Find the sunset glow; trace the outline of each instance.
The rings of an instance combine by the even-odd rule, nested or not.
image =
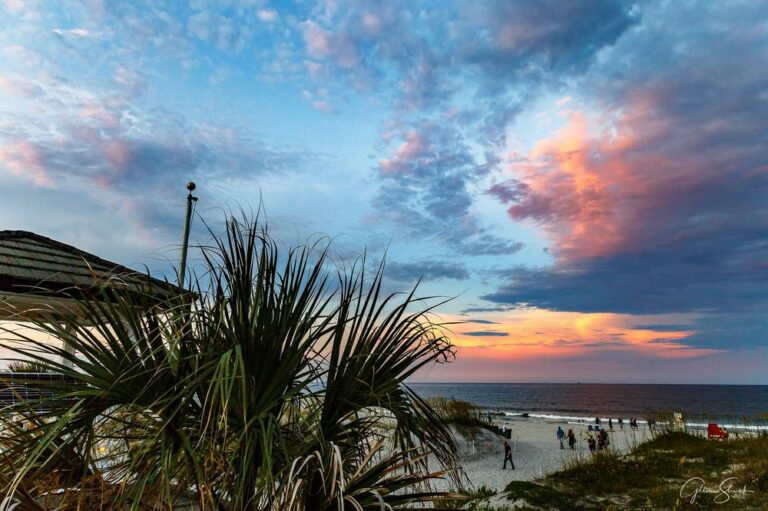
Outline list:
[[[696,332],[692,330],[674,330],[666,331],[650,323],[660,324],[684,321],[689,322],[693,317],[673,317],[661,316],[640,318],[636,316],[607,313],[586,314],[532,309],[485,315],[495,323],[478,325],[471,323],[453,328],[463,357],[486,356],[490,352],[499,358],[507,360],[536,359],[540,357],[562,357],[579,356],[595,352],[616,351],[641,354],[662,359],[697,357],[716,354],[719,350],[692,348],[683,342]],[[644,327],[644,323],[652,327]]]

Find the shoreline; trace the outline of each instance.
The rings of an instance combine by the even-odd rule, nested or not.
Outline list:
[[[513,420],[518,419],[539,420],[556,424],[567,424],[575,426],[584,425],[595,425],[595,417],[571,415],[560,415],[555,412],[522,412],[491,410],[480,408],[483,417],[490,416],[493,421]],[[707,422],[702,422],[695,419],[686,420],[687,415],[683,413],[683,420],[678,426],[689,430],[706,431],[708,423],[715,423],[732,431],[747,432],[759,432],[768,430],[768,424],[753,424],[719,421],[714,419]],[[607,428],[609,419],[613,420],[613,430],[621,430],[617,417],[607,416],[600,416],[601,421],[599,425]],[[647,415],[642,418],[637,417],[637,422],[640,427],[649,428]],[[671,423],[663,418],[655,421],[656,426],[667,426]],[[629,428],[629,419],[624,416],[624,429]],[[667,417],[672,414],[659,414]]]

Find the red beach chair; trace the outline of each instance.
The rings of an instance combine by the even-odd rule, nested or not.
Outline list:
[[[715,439],[722,440],[728,438],[728,433],[725,429],[714,423],[708,423],[707,434],[708,439]]]

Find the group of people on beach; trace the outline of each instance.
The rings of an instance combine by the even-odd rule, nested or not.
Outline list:
[[[587,439],[588,446],[590,451],[593,455],[597,452],[606,450],[610,444],[610,440],[607,429],[601,429],[597,434],[597,440],[590,434]]]
[[[595,426],[596,438],[590,433],[586,440],[589,450],[593,455],[597,453],[608,449],[610,445],[610,440],[608,429],[613,430],[613,418],[608,418],[608,428],[600,428],[601,421],[600,417],[595,417]],[[575,450],[577,442],[576,435],[571,427],[566,433],[561,426],[557,427],[556,436],[561,449],[565,449],[565,442],[571,450]],[[503,469],[506,469],[507,463],[510,463],[512,470],[515,470],[512,452],[509,442],[505,438],[504,445],[504,454]],[[629,428],[636,429],[639,427],[637,418],[631,417],[629,420]],[[624,419],[620,416],[617,421],[620,428],[624,429]],[[506,427],[502,426],[502,433],[506,435]],[[590,424],[590,432],[592,428]]]
[[[632,416],[629,420],[629,425],[631,429],[638,429],[638,419]],[[624,427],[624,419],[620,416],[617,421],[620,428],[623,429]],[[608,421],[608,425],[609,429],[613,430],[613,419],[609,417]],[[595,418],[595,424],[597,425],[601,424],[601,420],[599,416]]]
[[[588,435],[587,441],[590,452],[594,454],[597,452],[606,450],[610,444],[610,440],[608,432],[605,428],[597,430],[597,439],[591,434]],[[573,450],[575,449],[577,441],[573,429],[569,428],[567,434],[563,429],[559,425],[556,432],[556,436],[561,449],[565,449],[564,441],[567,441],[569,448]],[[609,418],[609,426],[612,430],[612,422]],[[599,418],[595,421],[599,424]]]

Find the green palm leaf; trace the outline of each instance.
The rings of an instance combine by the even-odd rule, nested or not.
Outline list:
[[[205,267],[191,280],[193,288],[161,303],[150,295],[115,287],[77,302],[75,319],[35,322],[35,336],[7,329],[3,345],[39,369],[62,375],[47,382],[41,398],[21,401],[0,411],[0,480],[6,493],[33,509],[50,499],[40,481],[59,488],[58,505],[70,499],[136,509],[167,509],[191,501],[204,510],[329,509],[405,509],[446,496],[429,489],[431,479],[460,476],[452,435],[438,415],[405,384],[406,379],[427,364],[451,360],[454,351],[440,324],[431,322],[432,306],[423,306],[414,294],[381,296],[383,265],[368,279],[364,257],[348,272],[333,273],[327,246],[305,246],[283,252],[258,224],[229,220],[224,236],[201,248]],[[76,349],[76,355],[55,344],[40,341],[40,334],[60,338]],[[437,473],[428,467],[428,452],[439,462]]]

